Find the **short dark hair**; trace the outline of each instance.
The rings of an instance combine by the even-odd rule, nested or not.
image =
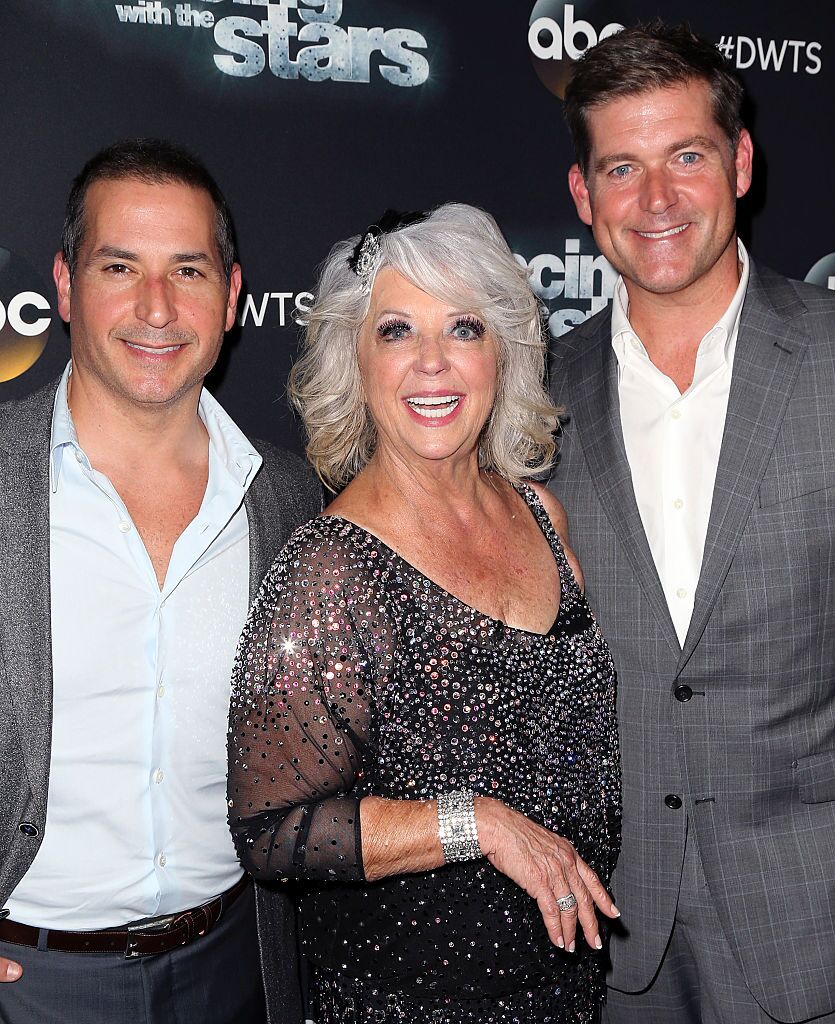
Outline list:
[[[684,85],[694,80],[704,80],[710,88],[714,118],[727,137],[731,148],[735,150],[743,126],[740,113],[743,96],[743,85],[713,43],[694,34],[687,24],[670,25],[659,19],[626,28],[591,47],[575,64],[565,91],[564,113],[573,142],[577,161],[582,172],[586,174],[591,148],[587,116],[589,111],[616,98],[638,94],[651,90]]]
[[[135,179],[152,184],[178,183],[203,190],[210,196],[216,210],[215,239],[227,283],[236,257],[234,230],[229,207],[218,185],[201,161],[183,148],[166,140],[150,138],[134,138],[118,142],[102,150],[90,159],[73,182],[68,198],[61,240],[63,257],[72,279],[76,269],[79,251],[85,232],[85,201],[88,190],[96,181],[109,180]]]

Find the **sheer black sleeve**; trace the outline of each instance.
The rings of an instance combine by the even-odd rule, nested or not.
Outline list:
[[[374,678],[380,650],[386,646],[388,631],[381,617],[381,602],[375,597],[374,572],[348,540],[340,536],[340,520],[325,518],[312,521],[297,531],[268,573],[241,637],[234,671],[229,736],[229,815],[233,836],[243,866],[259,879],[295,878],[349,881],[363,878],[359,809],[355,786],[367,750]]]

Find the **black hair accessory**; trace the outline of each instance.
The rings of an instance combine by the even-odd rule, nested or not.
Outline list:
[[[364,287],[368,286],[377,268],[381,249],[380,244],[381,236],[428,219],[428,213],[420,211],[399,212],[388,208],[380,219],[366,229],[347,261],[349,266],[360,279]]]

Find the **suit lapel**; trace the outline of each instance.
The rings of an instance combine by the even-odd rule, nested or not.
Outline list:
[[[629,559],[636,577],[656,615],[663,634],[677,657],[680,647],[645,534],[635,498],[630,469],[623,442],[617,388],[617,364],[611,344],[611,317],[601,316],[594,326],[592,336],[580,342],[579,354],[564,369],[570,387],[571,405],[569,409],[587,461],[590,474],[605,512]]]
[[[0,457],[0,520],[3,542],[0,546],[0,643],[9,695],[9,705],[25,755],[26,768],[33,793],[45,806],[50,758],[52,713],[52,671],[49,547],[49,444],[55,388],[54,384],[20,403],[4,425],[4,439]]]
[[[270,542],[271,526],[267,513],[267,503],[262,492],[266,484],[266,474],[262,466],[246,494],[245,501],[249,531],[250,581],[249,592],[250,604],[253,602],[263,579],[270,565],[275,552],[275,546]]]
[[[254,601],[263,580],[278,553],[297,524],[289,519],[285,499],[276,492],[275,483],[268,469],[269,455],[262,451],[264,463],[246,493],[245,500],[249,530],[250,575],[250,603]],[[257,448],[259,443],[253,442]]]
[[[751,265],[751,277],[740,323],[724,432],[714,490],[700,578],[696,593],[693,613],[678,668],[679,673],[690,658],[704,631],[730,566],[774,446],[807,346],[805,334],[795,320],[805,308],[787,283],[778,277],[765,281]]]

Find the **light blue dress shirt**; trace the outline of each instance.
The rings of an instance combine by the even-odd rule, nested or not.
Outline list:
[[[44,838],[34,862],[8,901],[11,919],[38,927],[77,930],[114,927],[139,918],[171,913],[200,904],[234,884],[241,872],[226,823],[226,735],[231,669],[249,602],[249,531],[243,499],[262,459],[209,393],[203,390],[198,412],[209,434],[209,480],[199,512],[176,542],[162,589],[158,584],[150,558],[122,500],[106,476],[93,469],[78,442],[66,396],[71,364],[61,380],[54,407],[50,460],[50,552],[54,701],[49,793]]]

